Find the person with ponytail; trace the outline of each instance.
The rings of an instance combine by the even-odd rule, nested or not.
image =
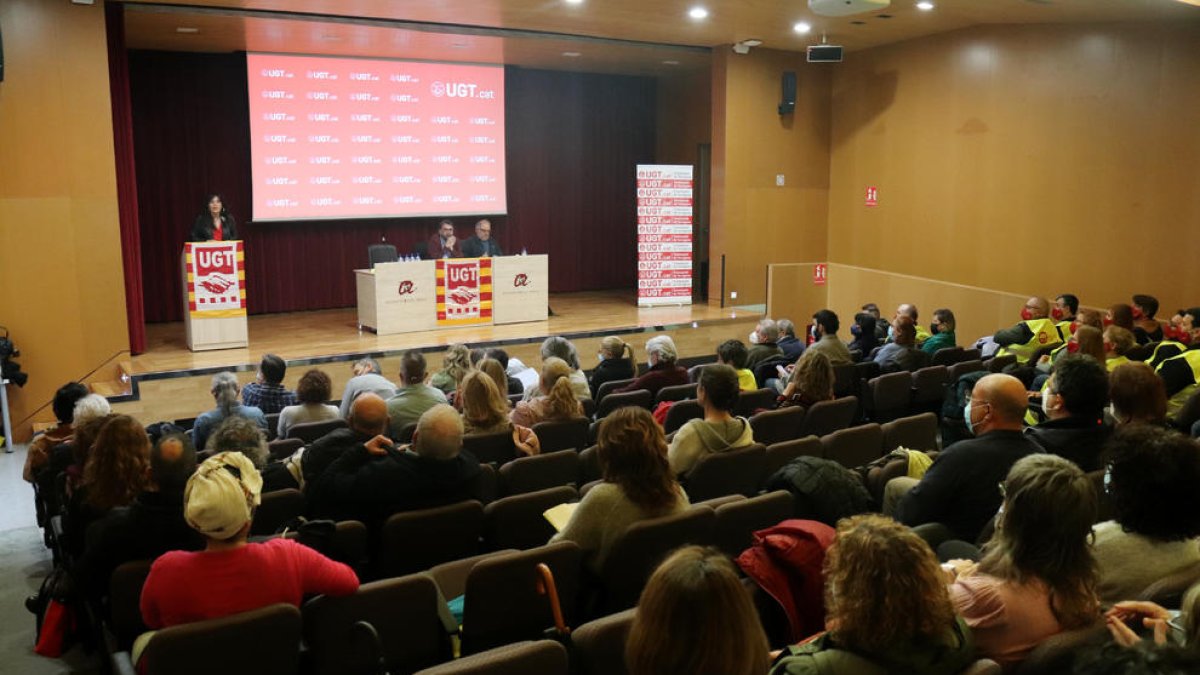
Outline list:
[[[264,413],[257,407],[242,405],[239,400],[240,385],[232,372],[220,372],[213,376],[210,390],[216,402],[216,408],[202,414],[196,418],[193,430],[193,442],[198,451],[204,449],[210,434],[216,430],[226,418],[234,415],[249,418],[265,432],[267,431],[267,423]]]
[[[607,382],[631,379],[637,376],[636,362],[632,346],[616,336],[606,336],[601,342],[597,355],[599,362],[592,372],[589,384],[592,397],[595,398],[601,385]]]
[[[583,409],[573,391],[570,379],[571,368],[565,361],[556,357],[551,357],[544,360],[541,372],[538,395],[527,401],[520,402],[510,415],[510,421],[514,424],[531,428],[537,422],[566,420],[583,416]]]

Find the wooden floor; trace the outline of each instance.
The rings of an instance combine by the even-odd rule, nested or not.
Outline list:
[[[397,380],[400,352],[411,349],[424,349],[431,373],[440,369],[445,345],[461,342],[473,347],[501,343],[509,354],[534,367],[540,363],[539,344],[547,335],[567,335],[577,347],[584,369],[594,366],[600,341],[604,335],[618,335],[631,344],[639,361],[645,362],[644,343],[652,334],[671,334],[682,357],[713,355],[719,342],[734,338],[745,340],[762,313],[703,305],[638,309],[630,291],[562,294],[551,296],[551,305],[556,315],[545,321],[499,326],[456,328],[381,337],[357,330],[355,309],[345,309],[259,316],[249,318],[249,348],[192,353],[186,347],[182,323],[148,325],[148,351],[132,359],[136,399],[113,404],[115,411],[133,415],[144,423],[192,417],[214,406],[208,391],[212,372],[231,369],[242,383],[252,381],[262,353],[276,353],[290,363],[284,383],[293,389],[304,371],[315,367],[327,373],[333,382],[333,397],[338,398],[350,374],[350,363],[364,353],[378,357],[386,377]]]

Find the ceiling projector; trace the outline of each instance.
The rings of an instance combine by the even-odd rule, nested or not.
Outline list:
[[[891,0],[808,0],[809,9],[817,15],[834,17],[851,15],[880,10],[888,7]]]

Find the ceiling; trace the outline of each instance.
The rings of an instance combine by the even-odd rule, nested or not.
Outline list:
[[[856,50],[980,24],[1184,20],[1200,21],[1200,9],[1180,0],[937,0],[934,11],[918,11],[913,0],[893,0],[886,10],[839,18],[820,17],[809,11],[806,0],[584,0],[578,5],[562,0],[126,0],[126,43],[132,48],[183,51],[269,51],[514,64],[532,67],[637,74],[658,74],[707,68],[709,48],[752,38],[762,40],[767,48],[801,51],[826,33],[829,43]],[[711,14],[701,22],[687,17],[688,8],[702,4]],[[812,33],[800,36],[791,27],[802,20],[813,25]],[[179,27],[200,29],[195,33],[178,33]]]

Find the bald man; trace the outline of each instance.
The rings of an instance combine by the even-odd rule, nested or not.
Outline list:
[[[367,392],[359,395],[349,408],[348,427],[337,429],[318,439],[291,457],[285,464],[293,464],[292,473],[299,469],[300,478],[297,487],[305,491],[336,460],[350,450],[362,447],[375,436],[388,433],[389,419],[387,403],[378,394]],[[264,482],[268,479],[264,471]]]
[[[948,528],[954,538],[974,543],[985,524],[995,515],[1002,500],[998,485],[1005,479],[1012,465],[1022,457],[1044,451],[1021,432],[1028,399],[1025,388],[1018,379],[1006,374],[991,374],[980,379],[971,393],[963,418],[976,437],[955,443],[941,453],[927,472],[914,486],[905,479],[896,479],[887,484],[887,497],[894,505],[894,515],[900,522],[912,526],[938,522]],[[910,484],[907,494],[899,495]]]
[[[1062,343],[1062,337],[1053,319],[1049,318],[1050,304],[1047,299],[1037,296],[1028,298],[1021,311],[1021,322],[1010,328],[998,330],[993,337],[994,342],[1001,347],[997,355],[1014,354],[1017,358],[1018,362],[1024,364],[1041,348],[1057,346]]]
[[[397,446],[386,436],[377,434],[365,443],[343,452],[311,486],[311,508],[315,515],[341,520],[351,519],[360,520],[370,527],[380,527],[388,516],[398,512],[436,507],[478,497],[479,462],[468,453],[462,452],[463,423],[460,415],[449,405],[439,404],[426,411],[419,419],[412,446]]]
[[[932,336],[930,332],[920,325],[918,308],[914,304],[902,303],[897,308],[893,318],[893,325],[898,317],[905,316],[912,320],[915,331],[915,345],[920,348],[928,338]]]

